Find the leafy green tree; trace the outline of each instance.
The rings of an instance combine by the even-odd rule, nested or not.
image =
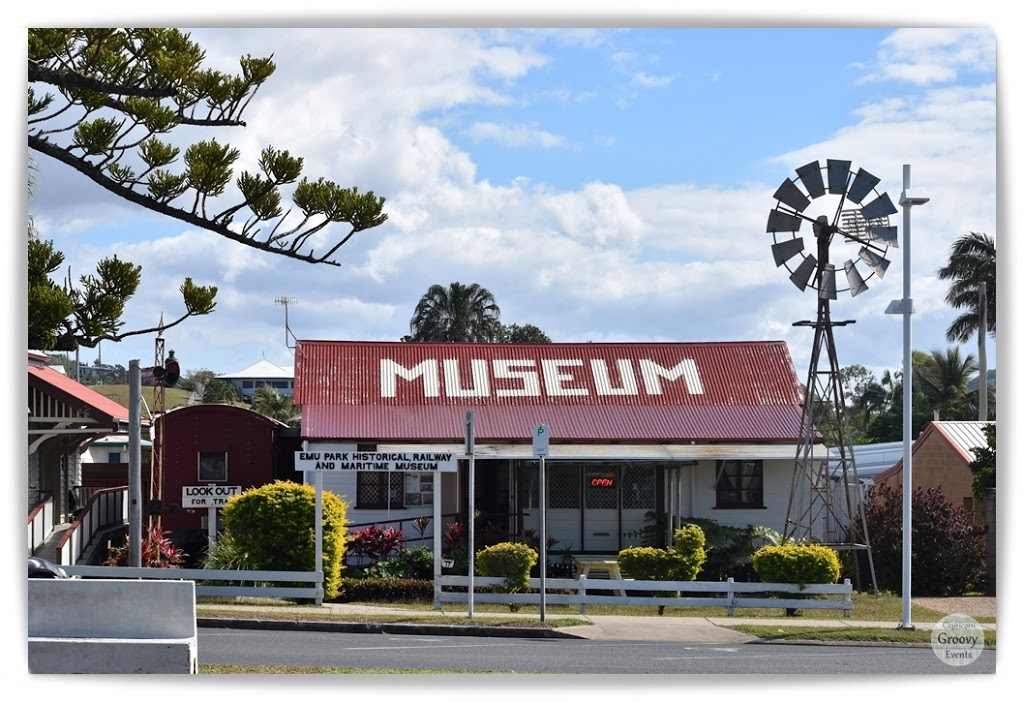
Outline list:
[[[229,499],[223,510],[224,529],[234,548],[233,559],[253,570],[297,571],[309,572],[315,570],[315,490],[313,486],[278,480],[273,483],[250,489]],[[345,545],[347,504],[340,496],[325,490],[322,494],[322,526],[323,548],[322,562],[324,597],[329,600],[338,596]]]
[[[947,265],[938,270],[938,279],[951,281],[945,300],[950,306],[965,311],[952,322],[946,332],[947,340],[951,342],[967,342],[979,331],[980,308],[979,291],[982,281],[986,284],[987,329],[990,336],[996,337],[996,251],[994,239],[985,233],[971,232],[955,240],[951,247]]]
[[[296,424],[298,419],[292,398],[279,393],[272,387],[262,384],[255,392],[252,407],[254,411],[267,417],[292,425]]]
[[[502,327],[499,340],[504,343],[551,343],[551,339],[544,332],[534,325],[530,324],[521,325],[517,324],[502,325]]]
[[[190,369],[181,375],[178,385],[179,388],[195,393],[199,398],[204,396],[206,384],[216,378],[217,374],[209,369]]]
[[[256,172],[233,173],[240,151],[214,138],[198,141],[182,149],[173,142],[185,132],[245,126],[243,111],[277,68],[270,58],[240,57],[240,74],[232,75],[204,68],[205,52],[189,35],[175,28],[36,28],[28,30],[28,148],[77,170],[108,192],[148,209],[256,249],[312,263],[340,264],[335,254],[355,233],[381,225],[388,217],[383,211],[384,199],[322,178],[302,178],[303,159],[271,146],[262,149]],[[335,223],[347,223],[349,228],[313,250],[313,237]],[[282,186],[290,187],[292,206],[283,207]],[[229,199],[226,193],[233,180],[237,192]]]
[[[438,284],[432,285],[419,301],[410,322],[411,335],[406,339],[419,342],[492,342],[498,340],[502,331],[500,320],[500,309],[491,292],[475,283],[469,285],[453,282],[447,287]]]
[[[237,387],[228,381],[217,378],[213,378],[205,383],[201,397],[204,404],[210,404],[220,402],[241,402],[241,395]]]
[[[996,424],[993,422],[982,428],[986,438],[986,446],[973,449],[975,457],[970,466],[973,475],[972,490],[976,501],[981,504],[985,504],[988,489],[996,488]]]

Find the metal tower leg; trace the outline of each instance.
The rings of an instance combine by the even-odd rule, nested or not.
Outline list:
[[[878,591],[861,491],[852,448],[849,442],[843,389],[833,332],[834,327],[849,324],[853,320],[834,322],[831,318],[828,298],[819,298],[817,322],[798,322],[794,326],[813,326],[815,330],[814,342],[806,384],[806,395],[801,420],[801,444],[797,449],[786,521],[783,536],[786,541],[815,541],[841,551],[866,551],[874,593]],[[833,445],[839,453],[838,458],[820,455],[828,445]],[[819,456],[813,455],[816,445],[819,451]]]

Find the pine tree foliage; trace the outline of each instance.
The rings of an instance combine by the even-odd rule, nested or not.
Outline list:
[[[254,248],[307,262],[340,265],[335,254],[356,233],[384,223],[384,198],[321,178],[302,177],[303,159],[269,145],[262,150],[256,172],[233,173],[241,152],[214,137],[182,146],[184,130],[244,127],[243,113],[260,88],[277,69],[271,58],[240,57],[240,72],[234,76],[204,67],[205,52],[188,34],[172,28],[36,28],[28,32],[28,144],[31,149],[75,169],[106,190],[135,204]],[[336,235],[328,228],[335,223],[348,223],[347,230]],[[284,186],[291,188],[291,206],[284,206]]]

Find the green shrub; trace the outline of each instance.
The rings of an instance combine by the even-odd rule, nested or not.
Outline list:
[[[636,579],[668,581],[693,581],[702,568],[707,556],[704,546],[705,538],[703,530],[695,525],[687,525],[675,531],[673,545],[668,548],[658,548],[649,546],[631,547],[620,551],[618,558],[620,567]]]
[[[379,562],[374,567],[370,568],[371,577],[386,577],[425,580],[432,580],[434,564],[433,550],[426,546],[418,546],[410,548],[403,548],[390,558]]]
[[[477,553],[475,558],[476,568],[480,575],[486,577],[499,577],[504,578],[504,591],[510,593],[526,591],[529,587],[530,570],[538,562],[539,554],[534,549],[523,543],[503,542],[485,548]]]
[[[223,510],[224,529],[241,559],[251,569],[260,570],[312,572],[315,568],[315,490],[313,486],[278,480],[273,483],[249,490],[229,499]],[[347,503],[334,493],[322,491],[323,517],[322,521],[324,590],[325,600],[337,596],[345,545]]]
[[[829,584],[837,582],[840,574],[840,566],[838,556],[833,549],[817,544],[787,544],[780,546],[765,546],[757,550],[753,556],[753,567],[762,582],[798,584],[802,587],[811,583],[824,583]]]
[[[693,581],[700,571],[706,559],[705,536],[702,528],[691,524],[674,531],[672,547],[658,548],[651,546],[630,547],[619,552],[618,561],[621,569],[634,578],[641,580],[670,581]],[[658,615],[664,614],[665,607],[659,604]]]

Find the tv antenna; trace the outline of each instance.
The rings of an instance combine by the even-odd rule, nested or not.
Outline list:
[[[294,352],[295,344],[289,342],[291,341],[297,342],[296,338],[290,329],[288,321],[288,308],[290,304],[294,304],[298,302],[297,298],[284,296],[280,296],[274,299],[276,304],[284,306],[285,312],[285,344],[288,349]]]

